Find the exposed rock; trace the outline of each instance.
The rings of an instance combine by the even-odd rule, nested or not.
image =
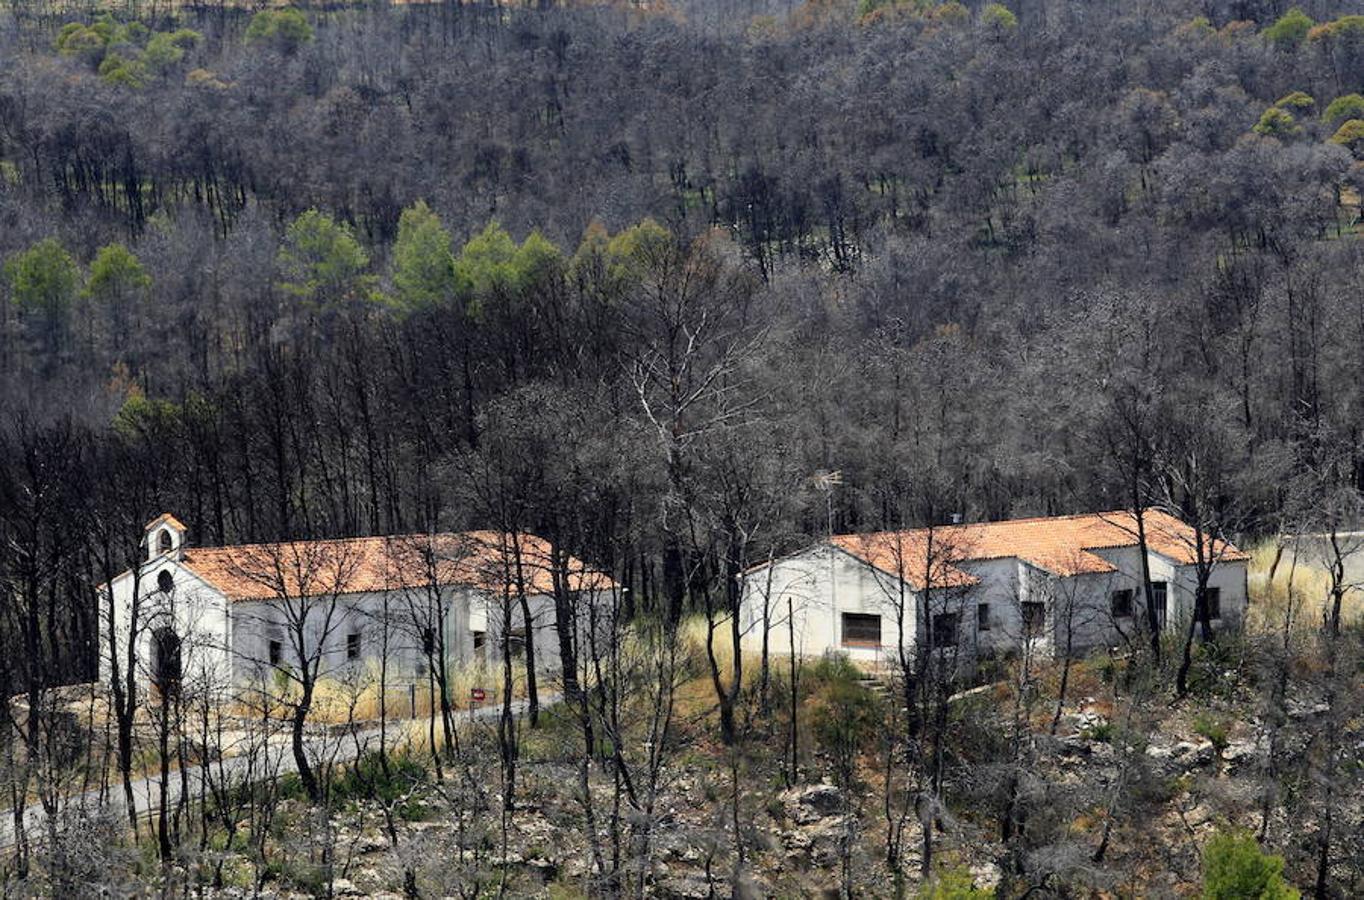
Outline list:
[[[1321,702],[1313,704],[1309,704],[1289,699],[1285,705],[1288,716],[1293,719],[1299,719],[1320,716],[1328,712],[1330,708],[1328,704]]]
[[[388,843],[380,838],[373,836],[362,836],[357,842],[355,846],[355,852],[359,855],[370,855],[383,852],[388,849]]]
[[[856,828],[856,821],[851,816],[835,816],[782,833],[782,841],[789,859],[807,861],[817,867],[826,868],[836,865],[840,856],[840,848],[850,826]]]
[[[359,890],[351,880],[346,878],[335,878],[332,883],[332,894],[335,896],[364,896],[363,892]]]
[[[1174,755],[1178,762],[1185,767],[1204,766],[1211,764],[1217,758],[1217,750],[1211,742],[1205,740],[1196,744],[1188,741],[1182,741],[1175,746]]]
[[[986,861],[970,867],[969,870],[975,886],[980,889],[990,890],[995,888],[999,883],[1001,875],[998,866],[991,862]]]
[[[557,863],[544,857],[534,857],[525,861],[525,866],[538,874],[541,879],[547,883],[554,880],[557,876],[559,871],[559,867]]]
[[[1229,768],[1234,770],[1253,763],[1258,756],[1258,748],[1254,741],[1246,740],[1233,740],[1226,745],[1221,754],[1223,761],[1227,763]]]
[[[654,893],[656,897],[672,900],[699,900],[710,897],[712,893],[711,886],[702,876],[686,875],[661,879],[654,885]]]
[[[1211,809],[1202,803],[1184,813],[1184,820],[1190,828],[1196,829],[1211,822],[1214,815]]]
[[[782,792],[780,798],[787,818],[799,825],[808,825],[838,813],[842,808],[842,797],[837,787],[827,784],[794,787]]]

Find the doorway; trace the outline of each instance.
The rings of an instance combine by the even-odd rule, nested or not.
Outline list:
[[[170,627],[162,627],[154,631],[152,636],[153,648],[152,675],[154,684],[163,695],[170,695],[179,692],[182,676],[182,641]]]

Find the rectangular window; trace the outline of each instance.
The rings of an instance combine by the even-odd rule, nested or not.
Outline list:
[[[281,664],[282,658],[282,642],[278,640],[270,640],[268,643],[268,657],[270,665],[277,667]]]
[[[434,629],[428,627],[423,629],[422,634],[422,653],[428,657],[434,656],[436,645]]]
[[[1156,623],[1163,628],[1166,622],[1167,608],[1168,587],[1166,582],[1152,582],[1151,587]]]
[[[1113,591],[1110,599],[1111,613],[1114,618],[1128,618],[1132,617],[1134,593],[1133,589],[1123,589]]]
[[[959,626],[959,613],[942,613],[934,616],[932,620],[932,643],[935,648],[952,647],[956,646],[958,640]]]
[[[482,631],[472,631],[473,639],[473,648],[475,659],[481,662],[485,660],[486,654],[485,645],[486,647],[486,633]]]
[[[988,603],[980,603],[977,608],[977,627],[979,631],[987,631],[991,629],[990,616],[990,608]]]
[[[506,648],[508,656],[518,659],[523,657],[525,653],[526,642],[526,638],[524,629],[517,628],[509,632],[507,636]]]
[[[1044,637],[1046,621],[1046,604],[1042,602],[1030,601],[1022,603],[1022,615],[1025,634],[1030,637]]]
[[[347,660],[351,661],[358,660],[361,656],[361,635],[357,633],[351,633],[346,635],[346,654]]]
[[[842,613],[842,646],[879,648],[881,644],[881,619],[880,615],[853,613]]]
[[[1209,620],[1219,620],[1221,617],[1220,588],[1212,587],[1207,587],[1204,591],[1204,595],[1207,612]]]

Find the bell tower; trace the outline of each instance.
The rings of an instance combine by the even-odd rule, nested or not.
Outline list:
[[[164,513],[148,523],[144,530],[148,562],[164,557],[177,561],[182,557],[186,531],[186,526],[169,513]]]

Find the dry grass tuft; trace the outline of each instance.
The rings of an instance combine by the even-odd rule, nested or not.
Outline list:
[[[1253,635],[1281,631],[1291,601],[1295,627],[1302,629],[1317,629],[1323,620],[1330,594],[1330,577],[1319,555],[1306,545],[1296,550],[1292,544],[1281,546],[1277,540],[1268,540],[1250,548],[1249,581],[1250,602],[1247,620],[1247,631]],[[1353,590],[1345,598],[1343,615],[1347,621],[1357,621],[1364,617],[1364,600],[1359,591]]]

